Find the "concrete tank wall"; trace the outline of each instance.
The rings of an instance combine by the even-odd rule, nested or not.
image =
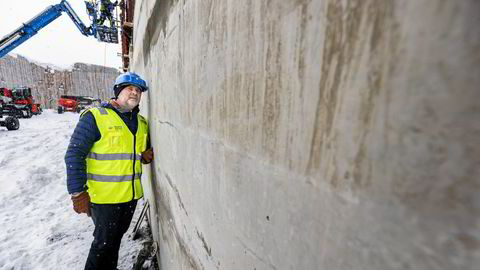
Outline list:
[[[161,269],[379,269],[477,269],[480,260],[480,1],[417,0],[413,1],[371,0],[359,1],[309,0],[202,0],[137,0],[135,10],[133,57],[131,69],[147,77],[151,89],[142,101],[142,111],[149,119],[156,160],[144,181],[146,196],[151,205],[150,218],[154,236],[158,243]]]

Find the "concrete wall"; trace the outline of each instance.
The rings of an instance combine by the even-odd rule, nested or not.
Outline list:
[[[151,89],[142,101],[142,110],[149,118],[156,160],[144,181],[147,198],[151,205],[150,219],[159,248],[160,269],[366,269],[453,269],[474,270],[480,263],[480,1],[417,0],[405,1],[381,0],[350,1],[318,0],[164,0],[136,0],[133,62],[130,69],[147,76]]]

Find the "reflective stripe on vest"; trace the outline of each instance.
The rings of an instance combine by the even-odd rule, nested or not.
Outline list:
[[[87,156],[89,158],[99,160],[133,160],[132,155],[133,157],[133,152],[132,154],[128,153],[114,154],[102,154],[90,152]],[[136,154],[136,160],[140,160],[141,158],[141,154]]]
[[[129,183],[132,179],[132,175],[114,176],[103,175],[91,174],[87,174],[87,178],[98,182],[122,182],[129,181]],[[141,174],[135,174],[135,179],[139,179],[141,178]]]
[[[142,166],[140,161],[142,152],[146,150],[146,142],[148,131],[148,125],[145,119],[141,115],[137,115],[138,123],[137,133],[134,136],[120,117],[113,110],[101,107],[88,110],[94,115],[101,136],[100,140],[95,143],[87,156],[87,180],[88,192],[93,203],[106,204],[127,202],[133,199],[138,199],[143,196],[143,192],[140,181],[142,170]]]

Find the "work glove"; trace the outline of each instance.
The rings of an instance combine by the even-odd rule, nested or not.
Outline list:
[[[90,205],[90,198],[88,193],[86,191],[76,194],[72,194],[71,197],[73,204],[73,208],[75,212],[79,214],[84,213],[88,214],[87,215],[87,216],[91,216]]]
[[[141,154],[141,161],[143,164],[147,164],[151,163],[154,157],[153,148],[149,148]]]

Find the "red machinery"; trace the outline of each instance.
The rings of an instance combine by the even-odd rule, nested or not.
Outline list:
[[[1,97],[0,102],[1,104],[5,104],[12,103],[13,98],[12,95],[12,90],[7,88],[2,88],[4,87],[0,88],[0,95],[2,98]]]
[[[6,88],[0,88],[0,126],[4,126],[9,130],[16,130],[18,129],[20,124],[18,118],[17,120],[17,115],[22,113],[14,107],[14,105],[10,102],[12,101],[11,94],[11,90]],[[4,115],[8,115],[5,120],[2,119]]]
[[[4,97],[2,102],[5,108],[6,107],[13,111],[17,110],[16,111],[16,116],[20,118],[29,118],[33,115],[41,114],[42,110],[39,104],[34,102],[33,97],[31,93],[31,88],[27,87],[17,87],[12,90],[7,88],[0,88],[0,94]]]
[[[40,104],[36,103],[35,102],[31,93],[31,88],[27,87],[19,87],[12,90],[13,102],[16,106],[24,112],[24,117],[29,118],[33,115],[36,115],[41,114],[42,110],[40,106]]]
[[[59,98],[58,103],[58,113],[60,114],[66,111],[76,112],[79,113],[84,109],[91,105],[95,102],[99,102],[102,100],[98,99],[95,99],[89,96],[75,96],[63,95]]]

